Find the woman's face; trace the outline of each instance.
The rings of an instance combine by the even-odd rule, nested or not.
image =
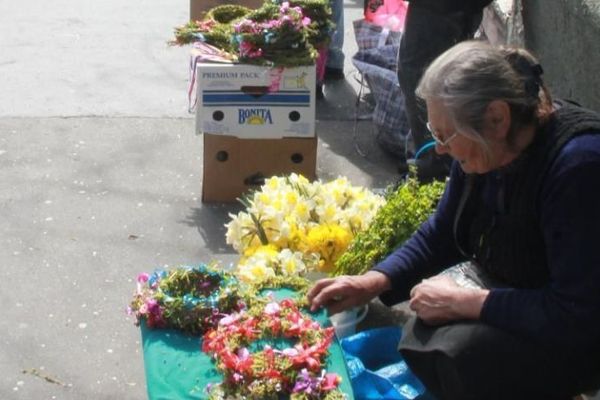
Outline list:
[[[426,99],[429,125],[432,135],[437,137],[435,149],[438,154],[448,154],[454,159],[458,161],[461,167],[465,173],[474,173],[483,174],[491,170],[483,148],[481,144],[458,131],[453,124],[445,107],[440,100],[432,99],[427,101]],[[440,144],[444,142],[447,144]]]

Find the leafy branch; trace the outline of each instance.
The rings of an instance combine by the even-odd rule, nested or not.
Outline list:
[[[351,275],[363,273],[382,260],[394,250],[405,242],[431,214],[434,210],[442,194],[445,183],[436,181],[428,184],[420,184],[415,177],[409,177],[405,182],[395,189],[388,188],[386,196],[386,204],[381,207],[375,217],[369,229],[358,234],[351,243],[348,249],[336,262],[333,275]]]

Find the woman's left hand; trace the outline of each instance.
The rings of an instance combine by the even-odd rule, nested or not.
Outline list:
[[[421,283],[416,285],[411,291],[410,308],[416,312],[417,316],[425,322],[431,325],[437,325],[460,319],[478,319],[489,290],[465,288],[458,286],[454,280],[446,276],[437,276],[432,278],[423,280]]]

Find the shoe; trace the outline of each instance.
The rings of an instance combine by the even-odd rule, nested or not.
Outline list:
[[[315,93],[317,101],[318,100],[320,100],[324,99],[323,86],[323,84],[321,83],[317,83]]]
[[[343,71],[344,70],[339,68],[325,67],[324,80],[327,81],[341,80],[345,79],[345,76]]]
[[[404,158],[400,158],[398,161],[397,168],[397,172],[402,176],[404,176],[409,173],[409,165],[406,159]]]
[[[434,180],[444,181],[449,174],[452,161],[452,158],[447,155],[438,155],[433,149],[414,161],[417,169],[417,178],[420,183],[429,183]]]
[[[362,98],[366,104],[367,103],[369,106],[374,107],[376,106],[376,101],[374,96],[373,93],[370,92],[365,94],[362,97]]]
[[[404,145],[405,141],[401,136],[395,135],[391,130],[387,129],[381,127],[376,125],[376,131],[375,140],[381,150],[390,156],[395,159],[404,159],[405,163],[405,157],[406,153]]]

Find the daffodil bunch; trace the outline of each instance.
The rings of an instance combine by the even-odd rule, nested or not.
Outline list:
[[[237,268],[237,277],[244,282],[252,284],[270,280],[278,276],[288,277],[301,275],[308,271],[318,266],[319,260],[318,256],[314,254],[305,254],[299,251],[293,251],[288,248],[279,250],[276,246],[270,244],[251,248],[247,250],[246,254],[241,259]]]
[[[311,182],[301,175],[291,174],[290,176],[269,178],[261,188],[243,201],[246,206],[246,210],[231,216],[231,221],[227,225],[226,241],[242,256],[238,272],[242,280],[250,281],[257,280],[280,274],[300,274],[317,269],[327,273],[339,257],[345,251],[356,234],[368,228],[378,210],[385,202],[384,198],[365,188],[351,185],[346,178],[342,177],[327,183],[319,181]],[[271,267],[278,264],[279,268]]]

